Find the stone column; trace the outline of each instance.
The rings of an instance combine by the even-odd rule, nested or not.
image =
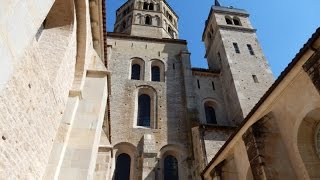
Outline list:
[[[318,50],[303,66],[303,68],[305,71],[309,76],[313,83],[317,89],[320,94],[320,50]]]

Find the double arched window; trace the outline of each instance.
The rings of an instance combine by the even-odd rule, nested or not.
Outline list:
[[[143,7],[144,10],[155,10],[155,5],[152,3],[150,3],[144,2]]]
[[[179,180],[178,171],[178,163],[177,159],[173,156],[171,155],[167,155],[164,159],[164,180]]]
[[[240,19],[237,17],[236,16],[232,18],[229,16],[225,16],[226,23],[229,25],[243,26],[242,25]]]
[[[138,112],[137,125],[139,126],[150,127],[151,115],[151,99],[149,95],[145,94],[140,94],[138,98]]]
[[[216,113],[214,106],[211,102],[206,102],[204,105],[205,115],[206,119],[206,123],[211,124],[217,124]]]
[[[119,155],[116,160],[115,177],[114,179],[117,180],[129,180],[130,178],[130,173],[131,159],[129,155],[125,153],[123,153]]]

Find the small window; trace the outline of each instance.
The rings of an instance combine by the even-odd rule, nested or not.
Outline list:
[[[144,2],[143,8],[144,10],[148,10],[148,3],[146,2]]]
[[[149,10],[154,10],[154,5],[155,4],[151,3],[149,5]]]
[[[126,28],[126,22],[124,20],[121,25],[122,30],[125,30]]]
[[[147,94],[143,94],[138,97],[138,117],[137,121],[138,123],[137,125],[139,126],[150,127],[150,122],[151,118],[150,118],[151,113],[150,109],[151,110],[150,106],[151,104],[151,100],[150,96],[146,95]]]
[[[251,45],[249,44],[247,44],[247,48],[248,48],[250,54],[253,55],[255,54]]]
[[[198,89],[200,89],[200,83],[198,79],[197,81]]]
[[[212,89],[215,90],[215,85],[213,81],[212,82]]]
[[[150,16],[146,16],[145,21],[146,26],[147,25],[151,25],[152,24],[152,20]]]
[[[173,156],[171,155],[169,155],[165,157],[164,162],[164,179],[167,180],[179,180],[178,171],[178,163],[177,159]]]
[[[170,26],[168,26],[168,32],[173,38],[174,36],[174,32]]]
[[[241,26],[241,23],[239,18],[235,17],[233,19],[234,25]]]
[[[232,25],[233,24],[231,18],[226,16],[225,18],[226,22],[228,25]]]
[[[256,75],[252,75],[253,79],[255,83],[259,83],[258,79]]]
[[[233,43],[233,47],[234,45],[235,52],[239,54],[240,52],[239,48],[237,43]]]
[[[153,66],[152,69],[152,81],[160,82],[160,68],[157,66]]]
[[[217,124],[215,110],[214,108],[206,104],[205,103],[205,108],[206,122],[209,124]]]
[[[116,160],[115,177],[114,176],[115,180],[129,180],[130,178],[130,171],[131,159],[129,155],[124,153],[123,153],[119,155]]]
[[[134,80],[140,80],[140,74],[141,68],[139,64],[133,64],[132,66],[131,79]]]

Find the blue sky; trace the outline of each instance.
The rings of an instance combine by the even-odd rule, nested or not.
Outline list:
[[[299,50],[320,24],[320,0],[234,0],[220,0],[221,6],[230,6],[247,10],[251,14],[250,19],[252,24],[257,30],[258,39],[261,45],[265,55],[270,65],[275,77],[277,77],[294,57]],[[214,0],[166,0],[179,16],[179,27],[180,39],[186,39],[188,42],[188,47],[191,54],[191,59],[193,67],[207,67],[207,63],[204,57],[205,51],[201,39],[205,21],[209,13],[211,5],[213,5]],[[115,10],[121,6],[127,0],[107,0],[107,27],[108,31],[113,31],[113,25],[115,21]]]

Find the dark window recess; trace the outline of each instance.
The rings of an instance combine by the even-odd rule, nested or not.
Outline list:
[[[152,69],[152,81],[160,82],[160,68],[157,66],[153,66]]]
[[[212,82],[212,89],[215,90],[215,85],[213,81]]]
[[[146,2],[144,2],[143,8],[144,10],[148,10],[148,3]]]
[[[165,157],[164,162],[164,180],[177,180],[179,179],[178,172],[178,163],[177,159],[173,156],[171,155],[169,155]]]
[[[233,24],[231,19],[227,17],[225,19],[227,24],[232,25]]]
[[[241,23],[239,19],[234,18],[234,20],[233,18],[234,25],[241,26]]]
[[[197,81],[198,89],[200,89],[200,83],[198,79]]]
[[[248,48],[250,54],[253,55],[255,54],[251,45],[249,44],[247,44],[247,48]]]
[[[240,51],[237,43],[233,43],[234,48],[236,53],[240,53]]]
[[[154,10],[154,5],[155,4],[151,3],[149,5],[149,10]]]
[[[255,83],[259,83],[258,79],[256,75],[252,75],[253,79]]]
[[[150,96],[146,95],[147,94],[143,94],[139,96],[138,101],[138,118],[137,120],[138,124],[136,125],[141,126],[150,127],[150,113],[151,115],[150,109],[151,111],[150,107],[151,101]]]
[[[140,65],[136,64],[133,64],[132,66],[131,79],[136,80],[140,80],[140,67],[141,69]]]
[[[115,180],[129,180],[130,178],[130,169],[131,159],[129,155],[124,153],[122,154],[121,154],[117,157],[116,162],[115,176]]]
[[[206,120],[208,124],[217,124],[215,111],[213,107],[206,105],[205,106],[205,110]]]
[[[151,17],[150,16],[146,16],[145,21],[146,26],[147,25],[151,25],[152,24]]]
[[[173,62],[173,69],[175,69],[175,64]]]

